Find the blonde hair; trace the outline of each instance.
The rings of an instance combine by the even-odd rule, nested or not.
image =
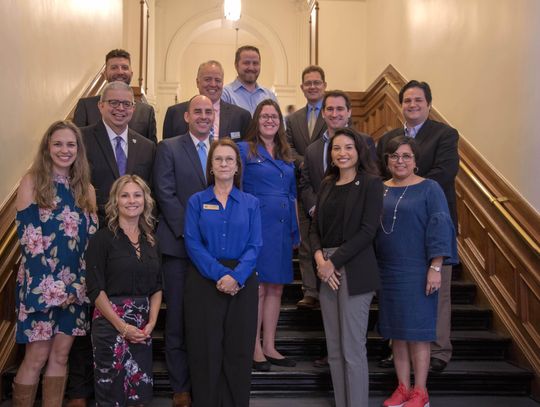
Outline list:
[[[113,184],[111,188],[108,201],[105,207],[108,228],[116,235],[119,227],[119,220],[118,199],[123,188],[129,183],[133,183],[139,186],[143,192],[144,198],[144,207],[142,215],[139,218],[139,227],[151,246],[155,245],[155,239],[153,235],[154,221],[153,211],[154,205],[154,201],[151,195],[150,189],[142,178],[133,174],[127,174],[117,179]]]
[[[52,135],[58,130],[67,129],[72,131],[75,136],[77,147],[77,154],[75,160],[69,170],[69,186],[73,194],[76,206],[87,212],[96,212],[96,206],[89,192],[91,183],[90,169],[86,156],[86,150],[80,130],[70,121],[56,121],[49,126],[42,138],[37,152],[29,173],[34,182],[34,198],[38,206],[44,208],[53,208],[55,204],[56,188],[54,184],[53,171],[53,164],[50,152],[50,143]]]

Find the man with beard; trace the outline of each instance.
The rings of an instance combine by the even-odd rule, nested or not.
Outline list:
[[[225,86],[221,97],[225,102],[233,104],[248,110],[252,116],[259,102],[266,99],[272,99],[277,102],[275,94],[269,89],[260,86],[256,83],[260,73],[261,56],[258,48],[250,45],[239,47],[235,55],[235,67],[238,75],[236,80]]]
[[[106,54],[106,65],[104,73],[107,82],[121,81],[129,85],[131,81],[133,73],[130,66],[131,61],[130,55],[127,51],[120,49],[115,49]],[[155,114],[152,106],[142,102],[136,102],[132,118],[129,123],[129,128],[157,144]],[[79,127],[91,125],[101,120],[101,114],[98,105],[100,95],[79,99],[74,113],[73,122]]]

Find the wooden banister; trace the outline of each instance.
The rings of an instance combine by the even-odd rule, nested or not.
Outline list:
[[[467,277],[475,281],[481,291],[481,299],[489,303],[494,311],[497,328],[503,330],[513,338],[515,345],[515,357],[530,366],[536,373],[535,385],[540,388],[540,215],[519,194],[474,148],[462,135],[459,142],[460,168],[456,181],[459,231],[458,244],[460,258]],[[376,140],[390,129],[403,126],[401,110],[398,100],[399,89],[408,81],[390,64],[365,92],[350,92],[353,105],[352,119],[356,128],[369,134]],[[430,118],[442,122],[448,123],[436,109],[431,108]]]

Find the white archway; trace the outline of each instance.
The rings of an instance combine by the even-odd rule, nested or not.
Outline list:
[[[163,78],[165,83],[180,83],[181,67],[181,61],[188,46],[201,34],[211,30],[222,28],[222,19],[221,10],[216,10],[194,16],[177,29],[166,50]],[[260,21],[254,19],[249,16],[243,15],[241,19],[238,23],[238,28],[246,31],[268,45],[272,53],[271,57],[274,62],[274,76],[273,81],[274,85],[280,85],[287,84],[288,80],[288,62],[285,50],[282,42],[278,34],[272,29]]]

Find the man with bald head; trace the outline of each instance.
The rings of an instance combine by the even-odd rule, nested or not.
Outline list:
[[[201,64],[198,69],[196,81],[199,93],[209,98],[212,102],[215,114],[212,136],[218,135],[219,138],[228,137],[236,141],[242,140],[245,135],[251,119],[251,114],[245,109],[221,100],[223,88],[223,80],[224,74],[222,66],[218,61],[211,60]],[[188,124],[183,117],[188,108],[188,101],[186,101],[169,107],[165,116],[163,128],[163,139],[183,134],[188,131]]]
[[[162,266],[164,293],[167,306],[165,340],[166,346],[166,359],[173,396],[173,406],[183,407],[191,405],[189,377],[183,327],[183,300],[184,282],[188,264],[188,258],[184,244],[184,215],[188,200],[193,194],[206,188],[205,172],[207,156],[210,146],[210,134],[214,121],[214,110],[212,100],[205,95],[196,95],[189,101],[184,117],[189,129],[185,134],[165,139],[158,144],[154,169],[154,191],[160,210],[157,236],[162,254]]]

